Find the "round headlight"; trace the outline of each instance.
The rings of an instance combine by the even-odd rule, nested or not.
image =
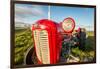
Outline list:
[[[62,23],[62,27],[65,32],[70,33],[72,32],[75,26],[75,22],[74,19],[70,18],[68,18],[64,19],[64,21]]]

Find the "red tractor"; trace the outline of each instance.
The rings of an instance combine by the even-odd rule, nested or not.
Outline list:
[[[30,49],[31,51],[27,53],[27,55],[25,59],[26,64],[33,64],[31,63],[35,64],[34,59],[38,60],[37,61],[36,65],[37,64],[55,64],[59,62],[60,62],[60,58],[63,53],[62,50],[63,50],[62,48],[64,47],[62,47],[64,43],[64,41],[66,41],[71,44],[70,42],[72,38],[72,33],[75,27],[75,23],[74,19],[73,19],[69,17],[65,19],[60,23],[57,23],[51,20],[45,19],[39,20],[34,24],[32,26],[32,31],[33,41],[34,47]],[[35,57],[36,54],[36,59]],[[30,58],[31,56],[31,60]]]

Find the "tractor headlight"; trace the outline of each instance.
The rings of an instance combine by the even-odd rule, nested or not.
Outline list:
[[[67,18],[63,20],[65,21],[62,22],[62,27],[64,31],[68,33],[72,32],[75,26],[75,21],[71,18]]]

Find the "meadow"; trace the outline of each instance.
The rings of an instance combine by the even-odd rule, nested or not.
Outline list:
[[[15,65],[24,65],[24,61],[25,55],[26,52],[29,47],[33,46],[33,44],[32,33],[30,29],[29,28],[27,29],[16,29],[15,32],[15,60],[14,58]],[[88,31],[87,33],[88,37],[87,38],[85,47],[85,51],[80,50],[78,47],[74,48],[72,48],[72,49],[71,52],[72,50],[72,55],[75,55],[73,56],[78,57],[80,63],[81,62],[90,62],[94,60],[95,60],[95,43],[94,32],[92,31]]]
[[[16,65],[23,65],[24,63],[25,54],[28,48],[32,46],[33,46],[32,34],[30,29],[19,29],[21,30],[17,29],[19,30],[15,30],[15,60],[14,60]]]

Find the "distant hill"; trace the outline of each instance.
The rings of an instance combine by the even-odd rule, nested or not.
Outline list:
[[[15,29],[21,29],[31,27],[31,25],[27,23],[17,22],[15,22]]]

